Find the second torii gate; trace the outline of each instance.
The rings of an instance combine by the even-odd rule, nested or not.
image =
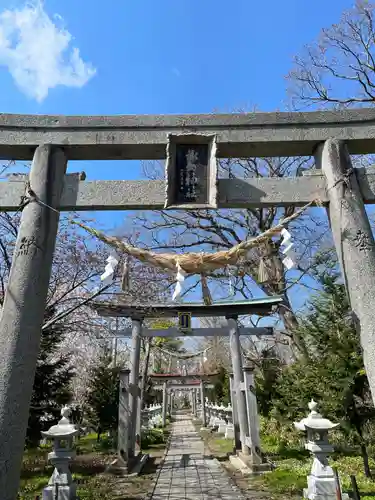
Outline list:
[[[139,377],[142,325],[145,318],[175,317],[182,313],[188,313],[196,317],[225,317],[227,320],[233,371],[233,384],[237,402],[238,420],[242,454],[250,460],[257,455],[252,452],[248,422],[245,395],[242,390],[244,379],[240,340],[240,332],[237,319],[241,315],[252,315],[265,316],[270,314],[274,308],[283,303],[283,298],[278,296],[273,296],[244,301],[229,301],[217,302],[211,305],[205,305],[201,303],[173,303],[165,305],[159,304],[153,304],[137,305],[101,302],[92,303],[91,307],[101,316],[108,317],[126,317],[132,319],[132,338],[131,367],[128,391],[129,408],[128,433],[120,433],[127,436],[127,442],[119,442],[119,458],[127,468],[131,467],[135,460],[136,432],[138,417],[139,395]],[[180,336],[188,336],[190,332],[184,331]],[[175,375],[180,378],[184,375]]]

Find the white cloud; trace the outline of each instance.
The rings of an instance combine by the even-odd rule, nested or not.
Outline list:
[[[52,20],[45,11],[41,0],[33,3],[28,3],[20,9],[6,10],[0,13],[0,65],[7,67],[15,82],[22,92],[41,103],[47,96],[49,91],[59,85],[70,87],[82,87],[93,77],[96,71],[92,65],[83,61],[78,48],[69,48],[73,36],[68,31],[57,24],[62,24],[62,18],[56,14]]]

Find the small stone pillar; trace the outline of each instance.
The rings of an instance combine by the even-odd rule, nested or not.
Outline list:
[[[226,418],[225,408],[223,404],[221,404],[218,408],[219,421],[218,428],[218,433],[223,434],[225,434],[227,425]]]
[[[122,464],[120,465],[126,465],[128,461],[127,450],[128,452],[129,428],[129,379],[130,369],[125,369],[120,371],[119,398],[118,432],[118,457]]]
[[[136,447],[136,441],[138,418],[138,412],[139,394],[140,390],[139,385],[140,358],[141,346],[141,341],[142,319],[138,318],[132,318],[132,344],[130,364],[131,368],[129,379],[129,409],[130,417],[128,423],[129,430],[128,451],[128,461],[134,462]]]
[[[255,391],[254,378],[254,368],[249,366],[243,368],[246,400],[250,447],[252,462],[255,464],[259,464],[262,462],[261,455],[260,432],[259,425],[259,418]]]
[[[113,473],[120,475],[129,473],[129,444],[131,440],[131,436],[132,428],[130,420],[130,376],[130,369],[122,369],[119,374],[119,400],[118,421],[117,444],[117,457],[110,465],[108,470]]]
[[[136,434],[136,448],[138,447],[140,450],[141,437],[142,415],[143,404],[142,397],[142,389],[141,391],[142,383],[142,376],[139,376],[139,389],[137,397],[138,397],[137,412]]]
[[[212,403],[210,403],[209,400],[206,404],[206,416],[207,426],[210,427],[211,415],[211,413]]]
[[[167,386],[167,382],[164,382],[163,385],[163,391],[162,410],[162,426],[165,427],[166,425],[166,421],[168,409],[168,399]]]
[[[235,449],[240,451],[241,447],[240,433],[238,417],[237,403],[236,394],[234,388],[234,378],[233,374],[230,374],[230,396],[232,408],[232,418],[234,430]]]
[[[168,394],[167,414],[167,416],[169,419],[173,411],[173,399],[174,393],[173,389],[171,389]]]
[[[219,425],[218,406],[216,403],[211,405],[211,408],[209,425],[213,430],[217,430],[217,429]]]
[[[192,401],[193,407],[192,409],[194,418],[196,418],[197,414],[196,405],[197,407],[196,391],[197,390],[193,389],[192,394]]]
[[[333,446],[329,444],[328,437],[328,431],[337,428],[340,424],[334,424],[329,420],[324,418],[317,411],[317,403],[312,400],[309,404],[310,414],[299,422],[293,423],[297,429],[303,431],[307,431],[307,441],[304,447],[310,451],[314,458],[310,475],[307,477],[308,487],[304,490],[303,497],[311,500],[337,500],[336,483],[334,473],[328,462],[328,455],[334,451]],[[348,500],[349,498],[347,494],[341,494],[343,500]]]
[[[201,402],[202,406],[201,413],[202,427],[205,428],[206,428],[207,424],[206,415],[206,402],[204,392],[204,382],[202,379],[200,382]]]
[[[76,500],[76,485],[73,481],[69,466],[69,462],[75,457],[75,453],[72,448],[73,446],[73,437],[80,433],[69,420],[70,410],[66,405],[61,411],[62,418],[57,425],[52,426],[48,431],[42,433],[43,437],[53,440],[53,451],[48,454],[48,459],[55,468],[46,488],[43,489],[42,500]]]
[[[233,410],[230,404],[229,403],[226,409],[225,408],[226,416],[226,421],[227,423],[225,433],[225,438],[228,439],[234,439],[234,434],[233,415]]]

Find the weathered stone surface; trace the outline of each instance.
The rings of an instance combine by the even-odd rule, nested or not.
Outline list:
[[[129,411],[128,430],[129,428],[127,458],[131,459],[136,455],[137,427],[140,427],[140,422],[138,410],[140,406],[140,395],[139,382],[141,342],[141,338],[140,334],[142,329],[142,320],[132,318],[132,333],[131,354],[130,365],[131,367],[129,379]]]
[[[373,399],[375,402],[375,318],[373,311],[375,300],[375,246],[374,239],[364,205],[355,170],[352,165],[345,143],[331,138],[318,150],[316,160],[321,166],[323,173],[327,176],[328,192],[330,201],[329,213],[333,237],[341,268],[350,301],[354,321],[361,340],[365,367]]]
[[[6,114],[0,115],[0,156],[4,158],[28,160],[32,158],[33,152],[38,145],[48,143],[63,146],[69,159],[163,159],[166,155],[167,134],[215,134],[217,138],[217,157],[286,156],[311,155],[316,145],[332,137],[347,141],[350,153],[375,153],[375,110],[371,108],[350,110],[294,113],[247,113],[235,114],[112,116],[66,116],[14,115]]]
[[[229,329],[226,327],[220,327],[218,328],[197,328],[188,331],[188,337],[208,337],[212,336],[229,337]],[[181,337],[181,330],[174,327],[164,329],[152,329],[142,328],[141,337],[164,337],[162,338],[171,337]],[[274,334],[274,327],[243,327],[239,329],[239,336],[270,336]],[[131,329],[117,330],[113,330],[113,332],[116,336],[127,337],[131,337]]]
[[[246,437],[249,433],[249,424],[247,414],[245,393],[243,392],[242,387],[244,381],[243,374],[242,356],[240,339],[239,337],[237,316],[236,319],[227,315],[227,320],[230,331],[230,335],[229,339],[233,373],[233,383],[234,395],[236,398],[236,403],[242,452],[247,456],[250,452],[246,442]]]
[[[17,495],[24,444],[34,377],[39,352],[40,334],[44,316],[46,299],[59,218],[59,213],[49,207],[56,207],[61,194],[66,164],[66,160],[62,151],[48,146],[42,146],[36,150],[30,176],[30,186],[42,204],[32,200],[23,210],[0,321],[0,491],[2,500],[14,500]]]
[[[244,208],[278,206],[302,206],[317,199],[323,204],[328,203],[325,178],[321,173],[302,177],[288,178],[218,179],[218,208]],[[77,176],[67,175],[65,179],[64,188],[59,209],[63,211],[74,210],[80,211],[103,210],[127,210],[162,209],[164,205],[165,189],[164,181],[149,181],[145,180],[135,181],[79,181]],[[0,198],[1,202],[0,211],[17,211],[25,191],[24,177],[7,182],[0,183]],[[371,204],[375,203],[375,172],[373,168],[356,170],[360,189],[365,203]]]

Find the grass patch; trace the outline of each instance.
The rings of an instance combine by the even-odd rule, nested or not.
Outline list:
[[[271,472],[266,473],[262,475],[251,478],[251,486],[263,491],[267,490],[271,493],[275,494],[296,495],[301,495],[303,490],[307,485],[307,476],[311,467],[311,460],[303,461],[295,459],[284,459],[284,460],[276,462],[277,468]]]
[[[82,500],[111,500],[142,499],[150,489],[157,463],[147,467],[143,475],[124,479],[104,474],[107,465],[114,457],[113,450],[115,445],[113,438],[103,435],[98,443],[96,432],[80,438],[74,445],[77,456],[70,467],[74,480],[77,484],[77,496]],[[24,456],[18,500],[35,500],[36,495],[41,495],[42,490],[47,484],[54,469],[48,464],[47,455],[52,448],[51,444],[34,449],[25,450]],[[142,436],[142,450],[157,458],[162,456],[168,439],[169,433],[168,429],[157,428],[146,431]]]
[[[111,448],[113,444],[113,440],[105,436],[97,444],[97,434],[90,434],[79,439],[75,445],[77,456],[70,467],[74,480],[77,484],[77,496],[82,500],[111,500],[142,499],[151,487],[154,469],[150,468],[145,475],[127,478],[126,479],[104,474],[107,465],[114,457]],[[52,446],[44,446],[39,448],[25,451],[23,462],[18,500],[35,500],[36,495],[41,495],[42,489],[46,486],[54,468],[48,464],[47,455]],[[156,429],[148,434],[150,452],[156,448],[164,449],[168,433],[161,429]]]
[[[195,429],[199,433],[210,452],[214,457],[219,459],[226,457],[233,452],[234,444],[234,439],[226,439],[223,434],[219,434],[216,432],[212,432],[209,430],[204,429],[204,430],[201,429],[202,423],[199,421],[193,421]]]
[[[249,480],[252,487],[263,491],[267,491],[271,494],[301,496],[303,489],[307,487],[307,476],[311,470],[312,458],[302,445],[289,447],[283,442],[277,442],[277,436],[268,436],[266,435],[262,437],[262,448],[267,458],[276,465],[276,469],[263,475],[254,477]],[[375,493],[375,482],[364,475],[362,458],[353,454],[353,449],[348,455],[341,453],[336,453],[331,457],[329,462],[332,467],[336,467],[339,473],[342,486],[344,492],[351,492],[351,487],[350,476],[355,474],[362,499],[372,500]],[[370,459],[370,465],[371,469],[375,470],[375,461]],[[365,494],[371,494],[371,497]]]
[[[110,500],[143,499],[149,490],[153,480],[153,475],[130,477],[125,479],[101,473],[97,473],[88,467],[86,471],[78,473],[74,471],[76,467],[72,466],[73,478],[77,485],[77,495],[80,500]],[[52,473],[52,468],[48,468],[34,477],[22,478],[19,493],[18,500],[35,500],[35,495],[41,495],[42,489],[47,485],[49,478]]]
[[[49,478],[52,473],[52,468],[50,474],[48,469],[43,470],[45,471],[41,471],[30,477],[30,476],[26,478],[21,476],[21,480],[18,499],[21,500],[35,500],[35,496],[39,494],[40,496],[42,490],[48,483]]]
[[[274,461],[277,467],[276,469],[263,475],[251,478],[251,486],[263,491],[266,490],[273,494],[296,495],[301,495],[303,488],[307,488],[307,476],[311,470],[312,458],[308,457],[302,459],[279,459]],[[373,497],[365,494],[375,494],[375,482],[364,475],[361,457],[343,456],[338,456],[330,459],[330,465],[338,469],[342,486],[344,492],[351,492],[350,474],[356,476],[361,495],[361,499],[373,500]],[[375,468],[375,463],[372,459],[370,466]]]
[[[225,437],[213,436],[212,435],[208,437],[208,444],[211,450],[219,454],[225,454],[225,455],[229,454],[233,452],[234,442],[232,439],[226,439]]]

